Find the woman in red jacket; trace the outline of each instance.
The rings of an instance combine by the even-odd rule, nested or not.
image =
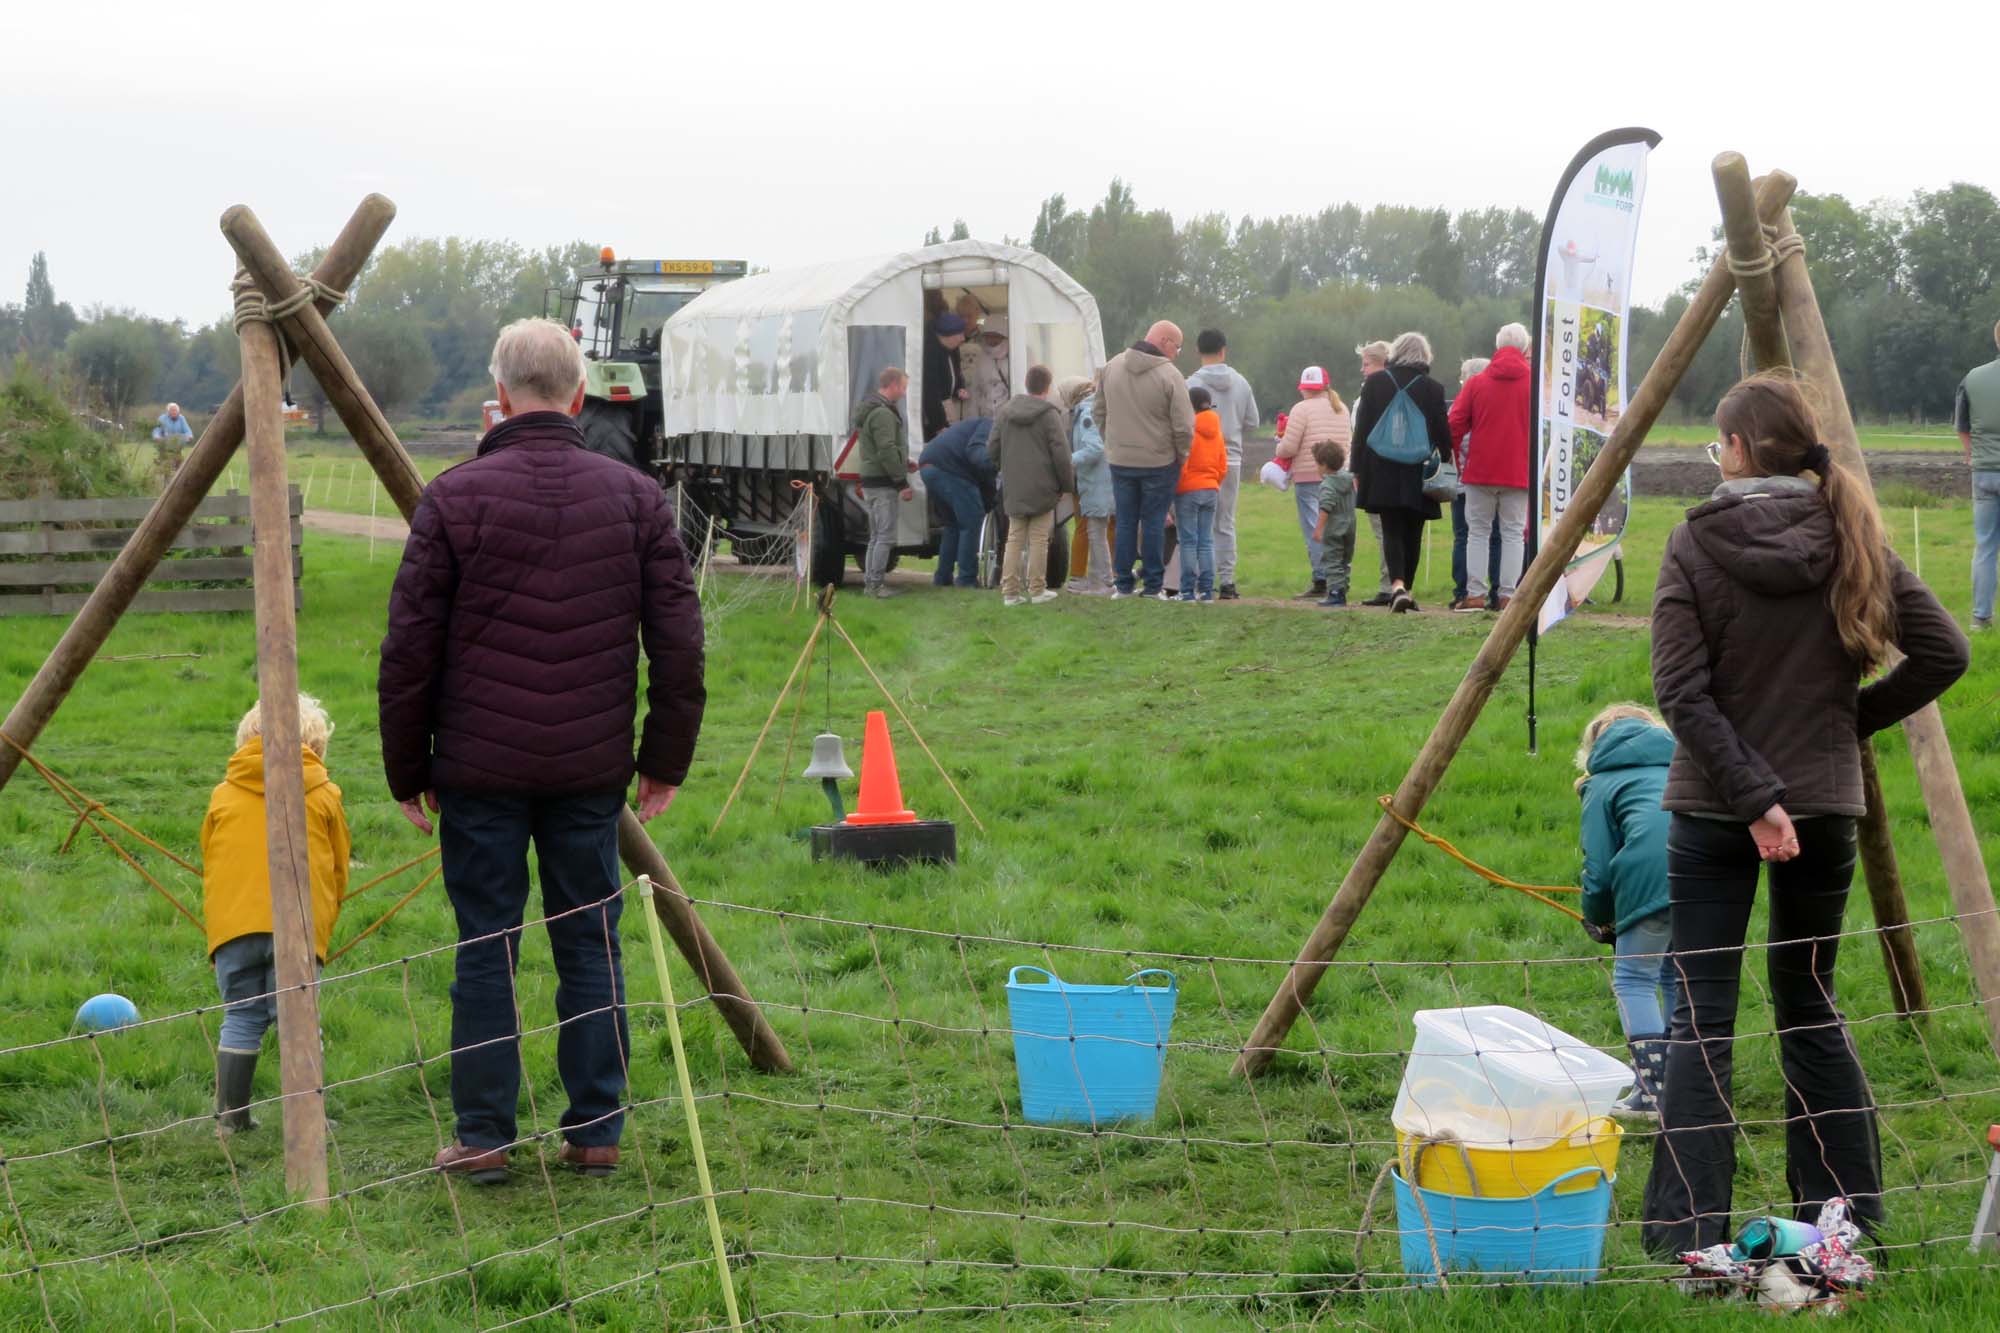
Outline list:
[[[1716,410],[1717,442],[1708,446],[1725,480],[1668,538],[1653,604],[1652,667],[1657,701],[1677,740],[1661,806],[1672,814],[1667,840],[1672,953],[1683,986],[1671,1023],[1661,1122],[1643,1207],[1643,1242],[1654,1257],[1669,1259],[1728,1239],[1737,1129],[1731,1107],[1732,1055],[1744,940],[1761,866],[1770,864],[1769,987],[1785,1078],[1787,1174],[1798,1216],[1810,1222],[1827,1199],[1845,1196],[1859,1225],[1873,1233],[1882,1221],[1880,1153],[1872,1099],[1834,998],[1834,965],[1856,853],[1855,820],[1865,809],[1858,745],[1934,700],[1967,668],[1968,641],[1925,586],[1889,550],[1866,485],[1832,460],[1797,383],[1763,375],[1735,385]],[[1899,652],[1906,655],[1865,688],[1860,682]]]

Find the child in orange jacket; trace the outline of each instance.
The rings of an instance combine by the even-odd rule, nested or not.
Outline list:
[[[1213,535],[1221,484],[1227,470],[1227,454],[1220,418],[1213,408],[1210,392],[1200,385],[1191,385],[1188,392],[1195,411],[1194,431],[1175,494],[1175,523],[1179,536],[1181,578],[1179,598],[1183,601],[1215,602],[1215,556]]]
[[[266,816],[263,741],[259,708],[253,706],[239,722],[224,781],[214,788],[201,831],[204,922],[218,986],[225,1008],[217,1049],[218,1134],[256,1127],[247,1109],[263,1036],[276,1020],[276,989]],[[348,880],[351,843],[340,790],[329,778],[323,760],[333,726],[315,698],[298,696],[315,957],[322,964]]]

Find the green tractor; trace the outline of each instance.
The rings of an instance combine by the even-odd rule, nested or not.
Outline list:
[[[568,326],[583,348],[587,362],[586,396],[579,420],[588,448],[651,472],[661,436],[661,336],[667,319],[708,287],[746,275],[749,266],[742,260],[618,260],[610,247],[604,247],[597,268],[580,271],[570,285],[548,291],[544,313]]]

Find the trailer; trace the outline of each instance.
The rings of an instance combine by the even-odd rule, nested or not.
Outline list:
[[[1086,290],[1047,258],[1027,248],[965,240],[897,253],[756,274],[710,288],[672,314],[662,332],[661,402],[663,439],[655,461],[665,484],[693,501],[685,510],[711,516],[698,532],[683,522],[683,536],[698,556],[710,532],[729,538],[740,557],[759,563],[789,558],[790,518],[807,489],[820,500],[809,561],[815,583],[840,583],[849,555],[860,560],[866,544],[867,522],[851,488],[836,476],[837,461],[849,439],[852,408],[873,388],[879,371],[895,365],[909,372],[910,457],[920,453],[926,293],[940,293],[948,309],[969,293],[989,315],[1008,316],[1010,384],[1021,385],[1030,365],[1047,365],[1057,378],[1095,375],[1104,363],[1103,333],[1096,303]],[[919,476],[911,476],[917,499],[901,506],[895,548],[898,555],[935,556],[939,533]]]

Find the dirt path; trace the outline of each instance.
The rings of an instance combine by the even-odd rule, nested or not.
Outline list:
[[[324,510],[306,510],[302,522],[307,529],[338,535],[373,538],[383,541],[403,542],[409,530],[400,517],[356,515]],[[1577,618],[1584,623],[1623,629],[1645,629],[1650,622],[1643,616],[1586,613]],[[1295,598],[1247,597],[1239,599],[1239,605],[1316,612],[1322,611],[1312,602]],[[922,587],[930,582],[929,572],[913,569],[891,570],[887,581],[905,587]],[[743,565],[727,559],[714,562],[709,568],[713,574],[744,574],[767,568]],[[1359,614],[1390,614],[1386,608],[1352,607]],[[1450,614],[1441,607],[1431,607],[1418,614],[1427,615]],[[1488,616],[1465,616],[1469,620],[1490,623]]]

